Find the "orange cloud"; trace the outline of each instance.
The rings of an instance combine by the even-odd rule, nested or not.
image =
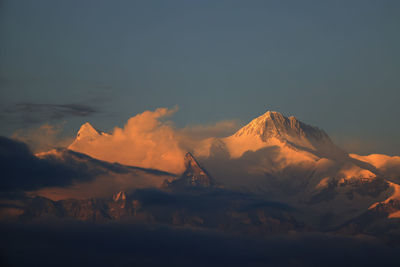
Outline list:
[[[100,135],[92,140],[83,142],[75,142],[69,148],[73,150],[87,154],[93,157],[111,162],[118,162],[123,164],[163,170],[170,172],[178,173],[184,170],[184,164],[183,160],[185,152],[181,147],[179,143],[179,135],[173,127],[171,122],[162,120],[177,111],[176,107],[172,109],[164,108],[159,108],[154,111],[146,111],[129,119],[123,128],[116,127],[111,134]]]

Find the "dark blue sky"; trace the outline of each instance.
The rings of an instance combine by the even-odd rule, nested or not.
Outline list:
[[[108,130],[115,126],[121,126],[131,116],[144,110],[179,105],[180,111],[172,118],[179,125],[213,123],[220,120],[235,119],[244,123],[268,110],[277,110],[286,115],[294,115],[304,122],[315,125],[327,131],[335,141],[349,150],[361,153],[379,153],[400,154],[400,125],[399,121],[400,81],[400,1],[350,1],[100,1],[12,1],[2,0],[0,4],[0,74],[1,135],[11,135],[16,129],[33,127],[47,122],[55,124],[66,120],[65,132],[71,135],[82,122],[89,121],[99,128]]]

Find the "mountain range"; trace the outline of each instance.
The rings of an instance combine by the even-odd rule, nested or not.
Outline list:
[[[333,143],[327,133],[316,127],[305,124],[294,117],[286,117],[278,112],[269,111],[250,122],[231,136],[201,140],[191,147],[189,152],[182,149],[184,172],[172,174],[164,169],[127,166],[91,153],[101,138],[111,138],[112,134],[99,131],[88,123],[83,124],[73,142],[67,149],[57,149],[36,155],[38,159],[49,160],[89,170],[94,179],[84,181],[76,180],[67,187],[54,186],[28,191],[14,203],[19,209],[17,219],[23,221],[46,217],[69,218],[99,222],[111,220],[139,221],[152,224],[156,223],[169,225],[219,229],[225,231],[266,234],[275,232],[312,231],[374,235],[397,241],[400,233],[400,158],[376,154],[365,156],[348,153]]]

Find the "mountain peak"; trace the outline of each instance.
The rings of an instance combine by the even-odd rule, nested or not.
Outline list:
[[[168,187],[173,188],[198,187],[202,187],[205,188],[217,185],[215,181],[207,172],[204,168],[200,166],[200,165],[191,153],[187,152],[184,159],[185,161],[185,170],[183,174],[177,179],[167,184]]]
[[[278,121],[276,122],[283,121],[285,118],[285,116],[280,113],[281,112],[273,111],[268,111],[262,115],[258,117],[258,119],[263,120]]]
[[[82,152],[79,149],[81,146],[92,142],[98,138],[102,136],[106,136],[110,135],[106,133],[99,130],[94,127],[88,122],[85,122],[80,128],[77,134],[75,140],[68,146],[68,150],[69,149]]]
[[[87,122],[81,126],[77,134],[76,139],[76,140],[80,140],[84,139],[89,138],[91,139],[100,135],[101,135],[101,132],[95,128],[88,122]]]
[[[109,134],[99,130],[94,127],[88,122],[85,122],[80,128],[77,134],[74,142],[81,141],[92,141],[98,137],[103,135],[105,136]]]
[[[261,116],[269,117],[271,118],[275,116],[280,117],[278,116],[283,116],[280,112],[274,111],[268,111],[266,112],[262,115]]]
[[[202,169],[201,168],[199,164],[192,154],[189,152],[188,151],[185,155],[185,156],[184,160],[186,169],[191,168],[198,168]]]
[[[280,113],[275,111],[267,111],[267,112],[251,121],[251,122],[239,130],[234,136],[238,137],[243,136],[256,136],[260,137],[263,142],[270,138],[275,137],[279,139],[285,139],[302,138],[318,140],[325,140],[329,139],[328,135],[323,131],[315,127],[306,124],[298,120],[295,116],[286,117]]]

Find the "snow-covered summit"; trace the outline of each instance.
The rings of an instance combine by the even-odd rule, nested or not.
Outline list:
[[[285,147],[299,151],[304,151],[309,154],[310,153],[318,157],[328,157],[340,155],[341,158],[345,152],[335,146],[327,134],[322,130],[316,127],[308,125],[300,121],[295,116],[286,117],[280,113],[275,111],[269,111],[264,114],[254,119],[231,136],[223,139],[233,157],[240,157],[245,151],[255,151],[270,146]],[[311,155],[305,155],[308,157]]]
[[[93,127],[89,122],[87,122],[81,126],[77,134],[76,139],[77,141],[85,139],[92,139],[97,137],[101,135],[102,133],[102,132]]]
[[[267,111],[266,113],[254,119],[248,124],[235,133],[234,136],[238,137],[246,135],[251,135],[260,137],[264,141],[268,140],[269,138],[274,137],[281,139],[285,139],[302,138],[318,140],[330,141],[328,135],[322,130],[316,127],[310,126],[298,120],[295,116],[286,117],[280,113],[275,111]]]
[[[73,143],[68,147],[70,149],[79,151],[80,150],[76,148],[80,147],[80,145],[89,143],[93,141],[102,136],[108,136],[109,134],[99,130],[94,127],[88,122],[85,122],[80,128]]]

